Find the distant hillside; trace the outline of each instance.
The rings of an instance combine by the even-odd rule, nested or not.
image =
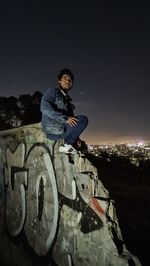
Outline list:
[[[118,216],[123,236],[128,249],[132,252],[139,257],[144,266],[149,266],[149,252],[150,234],[149,230],[150,218],[149,210],[150,198],[150,175],[146,169],[141,170],[140,168],[133,165],[132,166],[123,161],[124,160],[114,158],[114,160],[108,161],[104,158],[102,159],[91,154],[88,154],[87,157],[94,165],[98,170],[100,178],[104,185],[109,191],[111,196],[115,201]]]

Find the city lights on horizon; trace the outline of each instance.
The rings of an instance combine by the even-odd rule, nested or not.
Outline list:
[[[122,137],[115,139],[117,138],[111,139],[106,139],[99,137],[100,138],[95,138],[84,136],[86,137],[83,137],[84,140],[85,138],[86,143],[90,145],[114,145],[119,144],[117,145],[125,144],[131,146],[135,145],[140,147],[141,146],[145,145],[150,143],[150,140],[139,138],[133,138],[135,139],[128,138],[130,139],[126,138],[120,138]],[[80,138],[82,139],[82,137]]]
[[[88,139],[86,142],[90,145],[122,145],[124,144],[130,147],[131,146],[136,146],[141,147],[145,145],[150,144],[150,141],[139,141],[135,140],[134,142],[134,140],[130,141],[131,140],[127,141],[129,140],[119,141],[96,141],[98,142],[93,141],[89,142]]]

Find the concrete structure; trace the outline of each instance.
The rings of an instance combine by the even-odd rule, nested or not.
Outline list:
[[[32,265],[89,266],[114,266],[141,265],[138,259],[131,254],[126,248],[122,238],[115,210],[114,202],[110,199],[108,191],[104,187],[100,180],[97,173],[97,169],[90,163],[84,155],[80,153],[73,156],[63,155],[58,152],[58,148],[61,142],[56,142],[48,140],[42,131],[39,124],[29,125],[15,129],[0,132],[0,241],[0,254],[2,265],[12,265],[23,266]]]

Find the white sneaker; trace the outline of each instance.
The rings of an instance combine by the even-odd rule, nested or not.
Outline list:
[[[76,154],[77,153],[77,149],[76,151],[72,146],[73,145],[68,144],[64,143],[66,144],[60,146],[59,148],[59,152],[61,153],[70,154]]]

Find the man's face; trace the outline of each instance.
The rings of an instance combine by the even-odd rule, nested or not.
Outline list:
[[[63,87],[61,88],[67,91],[69,91],[71,88],[73,84],[71,77],[67,74],[64,74],[60,80],[58,81],[60,86]]]

